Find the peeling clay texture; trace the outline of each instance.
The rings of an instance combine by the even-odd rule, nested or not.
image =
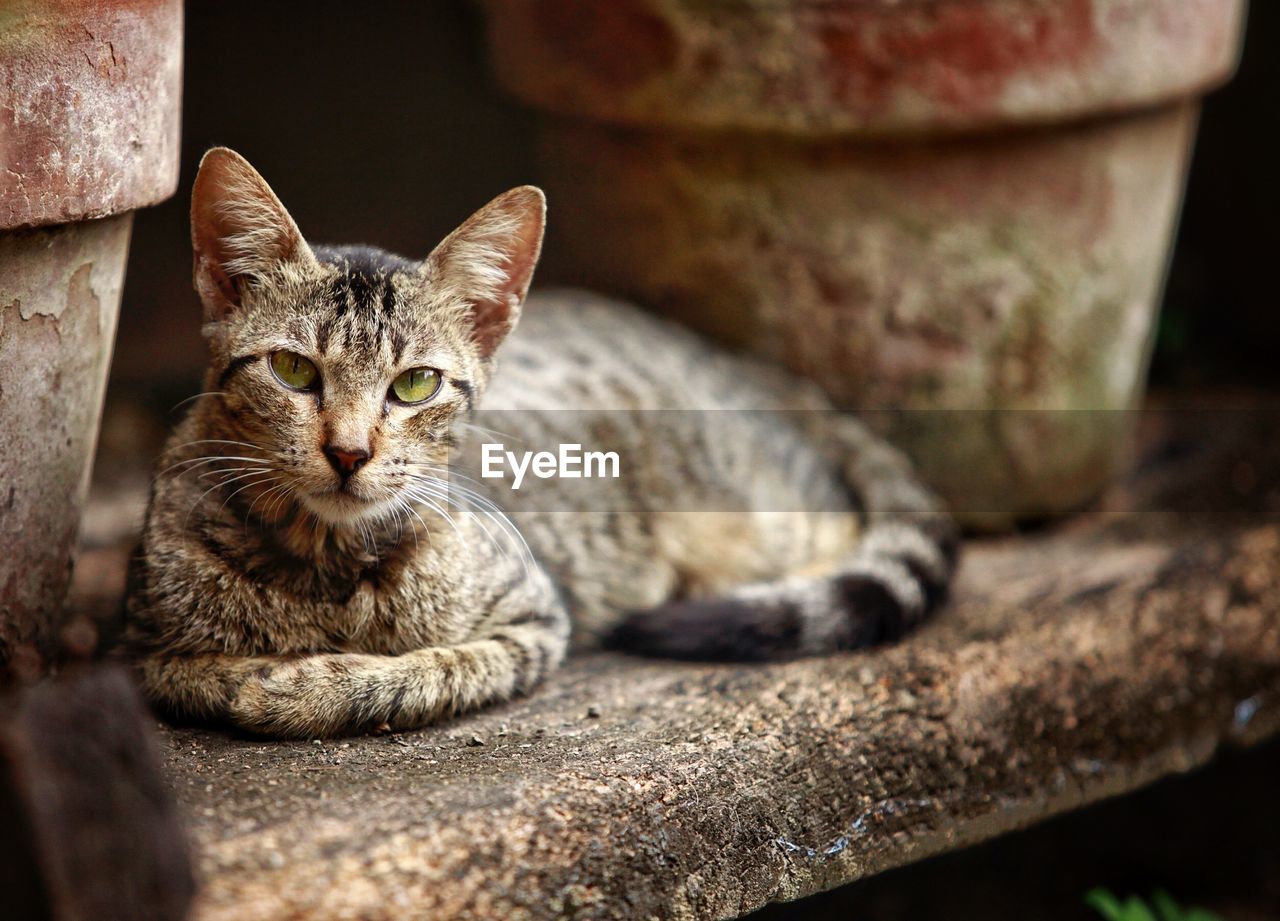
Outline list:
[[[133,211],[172,195],[177,183],[182,34],[182,0],[3,0],[0,4],[0,434],[0,676],[12,665],[23,673],[38,674],[59,632],[73,545],[87,483],[115,329]]]
[[[0,443],[0,583],[0,670],[16,656],[46,658],[61,622],[61,606],[67,590],[71,553],[86,492],[112,347],[132,220],[132,214],[52,228],[0,234],[0,415],[5,431]]]
[[[193,827],[201,890],[193,916],[201,921],[277,919],[730,918],[774,900],[794,899],[1005,831],[1204,763],[1221,744],[1248,744],[1280,728],[1280,526],[1202,526],[1155,512],[1115,518],[1099,515],[1053,535],[985,542],[968,552],[953,606],[928,628],[893,648],[766,666],[681,665],[600,654],[576,660],[530,699],[423,732],[322,742],[268,743],[186,728],[162,730],[167,773]]]
[[[178,140],[181,84],[182,8],[180,0],[6,0],[0,7],[0,229],[56,224],[116,214],[161,201],[173,193],[178,179]]]

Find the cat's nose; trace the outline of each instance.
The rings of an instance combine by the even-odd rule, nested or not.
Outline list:
[[[344,480],[352,475],[368,462],[370,456],[369,452],[362,449],[351,449],[339,447],[332,445],[326,445],[322,450],[331,465]]]

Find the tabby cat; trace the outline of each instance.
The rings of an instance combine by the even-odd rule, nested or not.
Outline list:
[[[268,185],[240,155],[214,148],[202,161],[192,198],[193,267],[211,359],[204,393],[168,443],[158,470],[129,590],[127,644],[146,696],[171,718],[221,723],[269,736],[302,737],[406,729],[529,692],[560,664],[570,644],[615,647],[658,656],[706,659],[773,659],[862,646],[899,636],[941,603],[955,564],[952,525],[900,455],[797,378],[720,352],[689,332],[599,296],[565,291],[524,300],[540,250],[546,206],[536,187],[515,188],[485,206],[418,262],[365,246],[310,247]],[[617,453],[629,475],[584,487],[582,480],[543,481],[541,508],[505,515],[486,491],[450,468],[461,442],[491,439],[539,444],[563,440],[549,421],[572,409],[577,441]],[[662,410],[697,413],[697,425],[674,425]]]

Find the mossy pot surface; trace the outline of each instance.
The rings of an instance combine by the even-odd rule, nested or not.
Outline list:
[[[1079,509],[1104,491],[1124,459],[1132,410],[1140,405],[1202,91],[1228,78],[1237,61],[1244,11],[1242,0],[774,0],[728,4],[673,0],[624,0],[605,6],[570,0],[490,0],[490,39],[498,78],[517,96],[544,110],[542,160],[554,209],[548,267],[561,278],[632,297],[705,333],[818,380],[842,407],[866,411],[902,443],[968,526],[1002,528]]]
[[[1194,107],[1182,106],[1145,116],[1002,139],[954,139],[933,146],[812,144],[777,141],[728,146],[715,137],[675,137],[579,124],[549,124],[545,130],[549,194],[566,205],[558,211],[560,269],[596,287],[618,290],[732,346],[780,363],[819,382],[841,407],[862,411],[903,445],[967,523],[991,528],[1073,510],[1098,495],[1122,460],[1129,412],[1138,407],[1151,349],[1160,291],[1195,120]]]

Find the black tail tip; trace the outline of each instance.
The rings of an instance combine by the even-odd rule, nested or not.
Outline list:
[[[783,605],[766,607],[749,606],[730,599],[674,600],[652,609],[631,612],[606,636],[603,644],[605,648],[634,654],[691,661],[718,662],[751,662],[774,661],[795,656],[799,640],[799,623],[794,611]]]

